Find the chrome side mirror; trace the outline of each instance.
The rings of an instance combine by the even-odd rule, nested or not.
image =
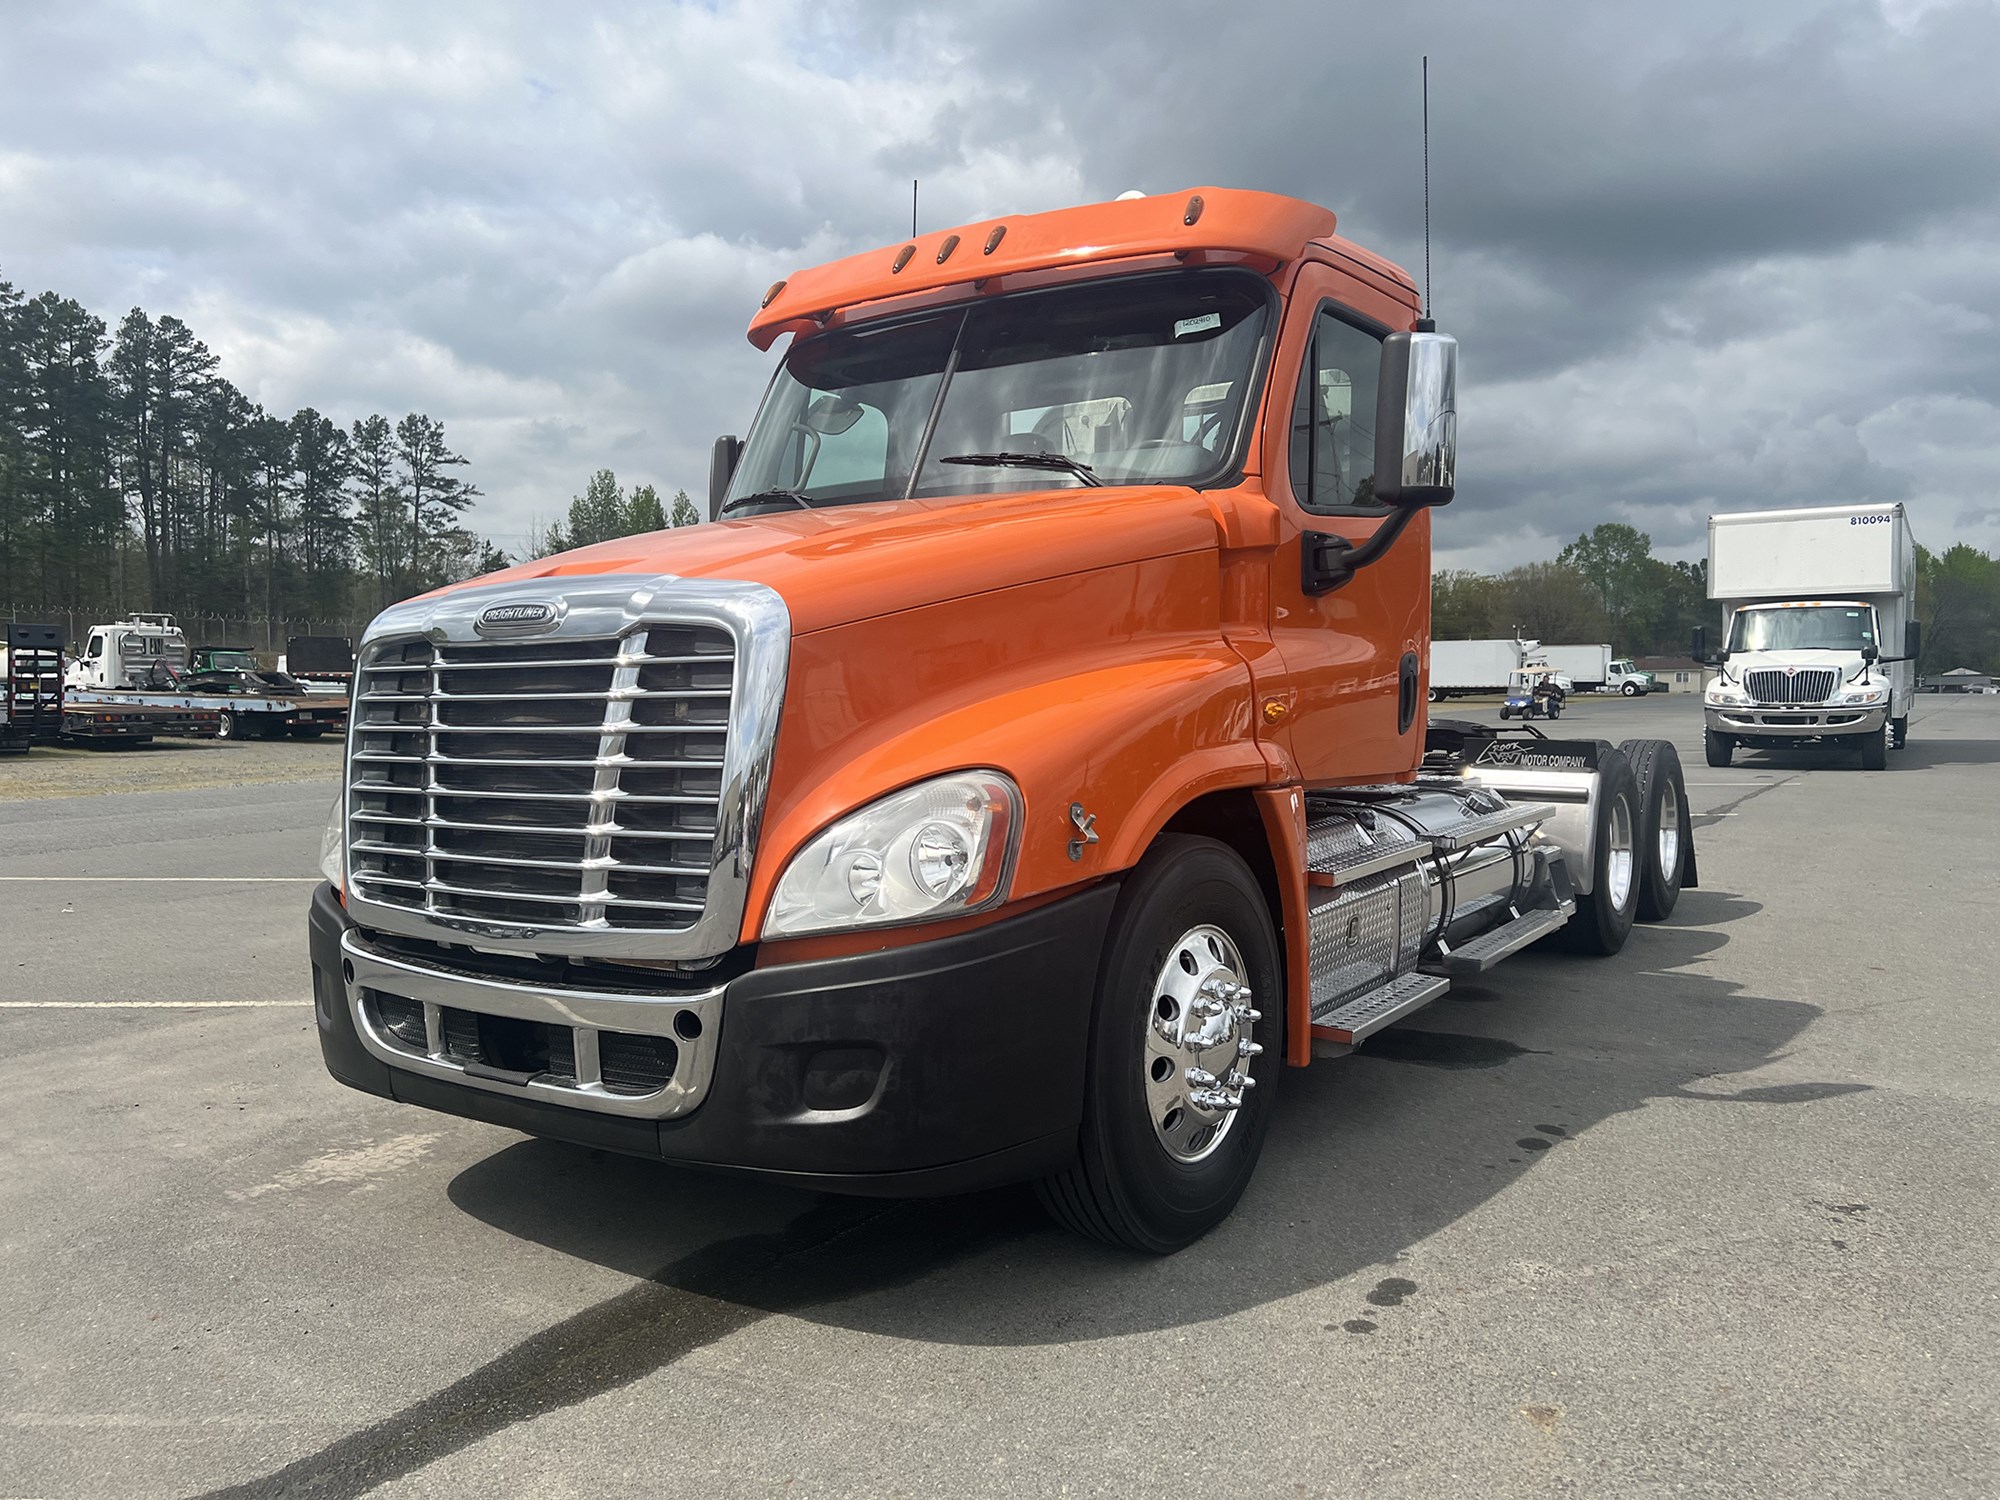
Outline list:
[[[1457,343],[1454,338],[1429,332],[1394,333],[1384,339],[1376,418],[1376,447],[1373,498],[1378,503],[1412,507],[1444,505],[1454,497],[1455,484]]]

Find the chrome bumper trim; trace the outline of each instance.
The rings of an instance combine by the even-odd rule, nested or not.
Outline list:
[[[376,951],[352,929],[341,937],[342,980],[356,1031],[367,1051],[387,1065],[439,1080],[507,1096],[628,1117],[662,1119],[683,1115],[701,1104],[713,1076],[722,1016],[723,987],[668,997],[606,991],[543,988],[438,968]],[[440,1017],[444,1008],[532,1021],[573,1030],[576,1081],[559,1081],[545,1074],[518,1083],[480,1077],[446,1054]],[[645,1094],[616,1093],[604,1087],[599,1072],[599,1041],[605,1031],[669,1038],[678,1050],[672,1076],[664,1088]],[[423,1005],[427,1039],[421,1053],[400,1043],[378,1026],[364,998],[370,990]]]

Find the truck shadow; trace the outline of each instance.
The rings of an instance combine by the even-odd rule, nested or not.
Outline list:
[[[746,1193],[745,1184],[549,1142],[523,1141],[465,1170],[448,1189],[458,1208],[508,1233],[682,1291],[898,1337],[957,1343],[1034,1343],[1108,1336],[1212,1319],[1393,1261],[1407,1248],[1475,1210],[1541,1161],[1613,1117],[1665,1099],[1792,1104],[1854,1089],[1841,1083],[1739,1093],[1704,1086],[1704,1079],[1752,1071],[1777,1058],[1820,1011],[1802,1002],[1755,997],[1688,967],[1728,943],[1718,928],[1759,909],[1755,902],[1709,891],[1687,893],[1676,924],[1638,927],[1624,955],[1606,961],[1532,952],[1367,1043],[1356,1055],[1287,1074],[1259,1173],[1231,1220],[1168,1262],[1139,1259],[1078,1240],[1051,1227],[1024,1189],[918,1203],[815,1197],[782,1233],[682,1246],[691,1201]],[[799,1198],[782,1188],[749,1192]]]
[[[1914,735],[1902,750],[1892,754],[1890,768],[1926,769],[1948,765],[1971,765],[2000,763],[2000,740],[1989,739],[1925,740]]]
[[[1619,1116],[1668,1100],[1784,1108],[1864,1088],[1834,1081],[1736,1089],[1713,1081],[1773,1062],[1820,1012],[1806,1003],[1755,996],[1689,966],[1728,943],[1720,928],[1758,908],[1724,892],[1687,892],[1674,923],[1638,928],[1623,955],[1603,961],[1532,952],[1372,1041],[1355,1056],[1286,1075],[1261,1168],[1231,1220],[1167,1261],[1130,1257],[1055,1230],[1024,1189],[914,1202],[844,1199],[706,1175],[546,1141],[512,1144],[462,1172],[447,1189],[460,1210],[513,1237],[637,1277],[635,1285],[523,1340],[456,1383],[241,1491],[356,1495],[522,1420],[618,1388],[775,1313],[893,1339],[1013,1347],[1083,1341],[1210,1321],[1362,1274],[1342,1336],[1362,1334],[1419,1287],[1392,1269],[1408,1249],[1489,1203],[1527,1173]]]

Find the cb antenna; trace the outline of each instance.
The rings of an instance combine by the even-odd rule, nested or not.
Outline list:
[[[1424,274],[1423,313],[1420,323],[1420,331],[1430,332],[1435,330],[1431,292],[1431,257],[1428,105],[1428,56],[1422,58],[1422,150],[1423,168]]]
[[[912,218],[911,239],[917,238],[918,230],[918,179],[912,179]]]

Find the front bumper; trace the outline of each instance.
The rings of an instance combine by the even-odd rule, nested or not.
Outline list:
[[[1705,719],[1708,730],[1740,740],[1768,740],[1791,741],[1860,736],[1881,732],[1889,714],[1888,703],[1872,706],[1830,706],[1788,707],[1757,705],[1742,707],[1705,707]]]
[[[647,994],[543,985],[454,969],[377,946],[351,922],[328,885],[316,890],[309,918],[315,1005],[324,1060],[336,1080],[370,1093],[535,1134],[690,1165],[782,1178],[829,1190],[905,1195],[962,1191],[1045,1175],[1073,1159],[1081,1117],[1088,1028],[1101,951],[1118,886],[1111,883],[957,936],[839,959],[751,970],[703,990]],[[596,1032],[675,1038],[679,1061],[667,1086],[637,1102],[568,1077],[456,1062],[440,1038],[438,1018],[447,1007],[458,1014],[551,1024],[578,1038],[571,1076],[596,1069]],[[416,1005],[432,1026],[427,1039],[414,1022],[400,1048],[374,998],[379,989]]]

